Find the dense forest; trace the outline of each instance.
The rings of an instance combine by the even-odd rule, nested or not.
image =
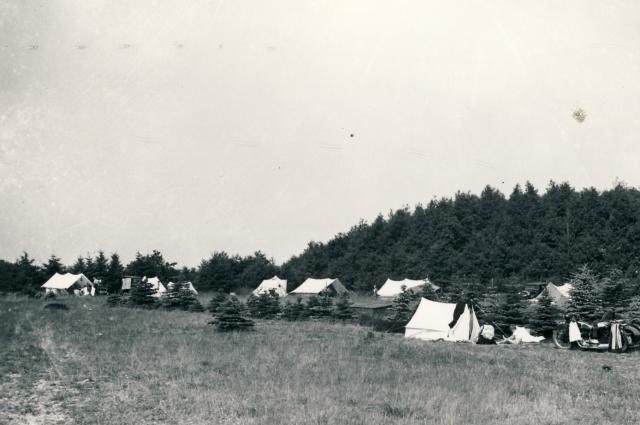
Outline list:
[[[374,285],[380,286],[387,278],[429,278],[446,289],[458,282],[472,282],[476,285],[549,281],[561,283],[585,263],[596,273],[604,275],[614,270],[635,284],[640,266],[640,191],[622,184],[601,192],[591,187],[578,192],[567,183],[558,184],[552,181],[542,195],[528,182],[524,187],[516,186],[508,197],[488,185],[479,195],[459,192],[452,198],[442,198],[411,209],[407,207],[376,218],[371,224],[362,221],[345,233],[340,233],[326,243],[310,242],[303,253],[278,266],[261,251],[246,257],[217,252],[194,268],[179,267],[157,251],[144,255],[140,253],[127,265],[122,264],[118,254],[106,255],[101,250],[94,256],[79,257],[73,265],[65,266],[54,254],[45,264],[37,264],[26,252],[13,262],[0,260],[0,292],[18,292],[33,293],[54,272],[82,272],[90,278],[101,278],[111,290],[118,290],[122,275],[157,276],[164,280],[191,280],[200,289],[217,289],[233,291],[254,287],[262,280],[276,274],[289,280],[290,289],[309,277],[338,277],[349,289],[369,292]]]

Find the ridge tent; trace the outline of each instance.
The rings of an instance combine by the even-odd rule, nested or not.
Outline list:
[[[479,336],[480,328],[476,315],[472,306],[460,303],[458,304],[436,302],[422,298],[418,307],[415,313],[405,328],[405,337],[426,340],[467,341],[476,342]]]
[[[93,285],[89,279],[82,273],[78,274],[66,273],[64,274],[56,273],[40,287],[45,289],[45,293],[52,293],[57,294],[66,292],[73,293],[77,295],[93,295],[93,290],[92,292]]]
[[[194,294],[196,295],[199,293],[198,292],[190,281],[186,281],[188,282],[182,282],[183,287],[189,290]],[[167,285],[167,289],[171,290],[175,284],[174,282],[169,282]]]
[[[287,296],[287,281],[274,276],[273,278],[263,280],[260,284],[251,294],[258,296],[262,293],[267,293],[272,290],[281,297]]]
[[[440,289],[438,286],[433,284],[429,279],[415,280],[409,279],[397,280],[387,279],[380,289],[375,294],[380,297],[394,297],[398,295],[402,292],[402,287],[405,286],[406,290],[409,291],[416,292],[422,288],[425,284],[431,285],[434,290]]]
[[[155,291],[154,297],[159,297],[166,292],[166,289],[158,277],[147,278],[146,276],[142,278],[142,281],[146,281],[152,284]]]
[[[563,306],[567,304],[570,299],[570,293],[573,287],[570,283],[566,283],[562,285],[557,286],[552,283],[548,283],[544,290],[535,298],[536,302],[542,295],[546,291],[551,298],[554,303],[559,306]]]
[[[290,294],[305,295],[318,295],[324,292],[328,292],[331,294],[335,294],[339,295],[349,292],[340,281],[339,279],[331,278],[318,279],[308,278],[299,286],[294,290],[290,292]]]

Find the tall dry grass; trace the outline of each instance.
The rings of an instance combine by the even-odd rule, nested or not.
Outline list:
[[[0,317],[5,323],[2,337],[12,341],[29,340],[41,350],[42,358],[23,358],[23,370],[41,369],[48,380],[65,389],[53,403],[79,424],[135,424],[158,423],[193,424],[506,424],[566,424],[638,423],[640,408],[640,377],[637,353],[618,355],[559,351],[549,347],[481,346],[403,340],[402,335],[378,334],[357,326],[311,322],[258,322],[254,332],[220,334],[208,323],[209,315],[180,312],[150,311],[105,307],[102,299],[69,299],[70,311],[52,312],[42,310],[43,301],[25,300],[1,301]],[[613,367],[609,373],[601,368],[604,363]],[[17,325],[23,334],[15,335]]]

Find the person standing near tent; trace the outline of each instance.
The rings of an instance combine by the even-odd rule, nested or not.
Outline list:
[[[374,284],[373,287],[373,296],[375,297],[379,296],[378,295],[377,291],[378,293],[377,285]]]

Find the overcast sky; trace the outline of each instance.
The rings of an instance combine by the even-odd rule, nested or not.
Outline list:
[[[636,187],[640,182],[640,1],[379,1],[375,0],[91,1],[8,0],[0,3],[0,258],[14,260],[24,249],[42,262],[53,252],[70,264],[78,254],[118,251],[126,260],[156,248],[179,264],[194,265],[217,249],[245,255],[259,249],[281,262],[302,251],[309,240],[325,241],[363,219],[370,221],[379,213],[461,191],[479,192],[487,183],[509,194],[515,184],[531,180],[542,192],[549,180],[568,181],[576,187],[610,188],[616,178]],[[571,115],[578,107],[586,111],[587,119],[580,124]]]

